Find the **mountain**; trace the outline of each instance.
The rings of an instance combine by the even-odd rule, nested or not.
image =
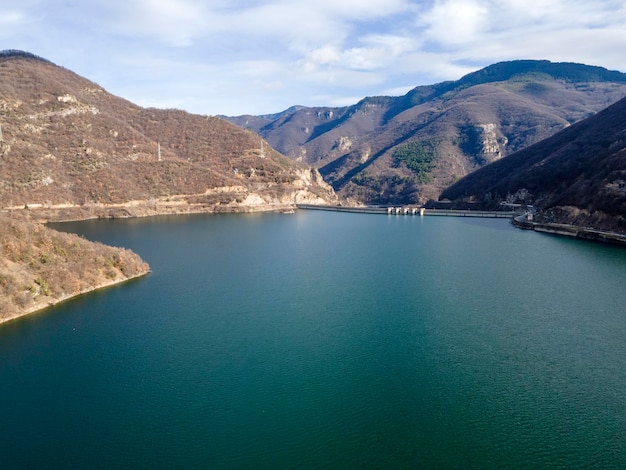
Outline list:
[[[573,125],[540,142],[484,167],[460,180],[442,193],[441,197],[455,201],[473,201],[485,206],[492,206],[504,200],[514,203],[533,204],[539,209],[534,221],[567,224],[617,232],[626,234],[626,97],[595,115]]]
[[[194,115],[178,110],[146,109],[112,95],[96,84],[48,61],[23,51],[5,51],[0,53],[0,207],[16,211],[28,207],[33,215],[45,219],[77,219],[99,216],[128,216],[170,212],[261,210],[289,206],[298,201],[310,202],[335,200],[333,190],[324,183],[317,171],[280,155],[257,135],[217,117]]]
[[[297,202],[333,202],[337,197],[316,170],[288,159],[274,150],[257,135],[219,118],[194,115],[178,110],[145,109],[109,93],[96,84],[46,60],[25,51],[0,51],[0,323],[91,290],[147,274],[150,268],[139,256],[126,250],[91,242],[71,234],[61,234],[36,222],[99,217],[123,217],[170,213],[265,210],[291,207]]]
[[[276,149],[293,159],[315,166],[340,195],[369,203],[415,203],[438,197],[441,191],[462,177],[489,163],[529,146],[610,105],[626,95],[626,74],[597,67],[571,63],[553,63],[548,61],[520,60],[495,64],[465,76],[458,80],[418,87],[401,97],[369,97],[352,106],[336,108],[295,106],[281,113],[263,116],[242,116],[226,118],[242,127],[259,133]]]

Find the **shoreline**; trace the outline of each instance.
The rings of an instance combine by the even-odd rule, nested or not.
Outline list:
[[[621,234],[614,232],[608,232],[585,227],[571,225],[567,224],[547,223],[534,222],[525,220],[526,215],[521,215],[512,219],[512,224],[516,227],[521,229],[532,230],[537,232],[595,242],[613,245],[615,246],[626,247],[626,235]]]
[[[256,205],[227,205],[183,204],[160,204],[156,205],[135,203],[123,203],[92,206],[79,205],[60,207],[24,207],[9,209],[5,208],[0,211],[10,218],[15,217],[20,219],[27,218],[32,222],[45,224],[50,223],[76,222],[99,219],[114,219],[139,218],[168,215],[213,214],[237,213],[274,212],[296,209],[297,203],[283,203]]]
[[[202,207],[187,205],[183,211],[179,205],[173,207],[147,210],[145,206],[133,205],[135,209],[144,209],[133,214],[128,211],[124,214],[114,212],[129,205],[109,206],[109,210],[94,214],[75,213],[68,217],[60,217],[58,212],[51,217],[41,217],[42,213],[51,210],[43,208],[24,208],[14,210],[32,216],[38,213],[40,217],[30,218],[35,223],[82,221],[107,218],[139,218],[164,215],[209,214],[232,213],[275,212],[293,209],[367,213],[390,214],[387,208],[337,206],[306,204],[267,204],[269,205],[250,206]],[[564,224],[531,222],[525,219],[525,215],[514,216],[510,213],[501,212],[497,213],[461,211],[431,210],[424,211],[424,215],[442,215],[462,217],[486,217],[511,218],[514,226],[521,229],[533,230],[537,232],[626,247],[626,235]],[[16,315],[0,318],[0,325],[49,308],[83,295],[144,277],[152,272],[148,270],[132,276],[109,280],[82,289],[78,292],[64,295],[58,298],[49,298],[42,302],[38,302]],[[70,212],[84,212],[84,206],[63,207]],[[409,212],[393,212],[398,215],[407,215]]]
[[[43,302],[38,302],[19,314],[4,318],[0,318],[0,326],[7,323],[45,310],[49,308],[70,300],[95,291],[104,289],[118,285],[147,276],[152,272],[148,269],[146,272],[140,273],[133,276],[110,280],[97,284],[99,285],[86,287],[82,289],[77,293],[67,294],[58,298],[48,299]]]
[[[590,228],[565,224],[532,222],[525,220],[526,215],[510,211],[486,211],[435,209],[412,210],[418,206],[391,206],[387,207],[361,206],[352,207],[348,206],[315,205],[307,204],[296,204],[297,209],[361,213],[413,216],[438,216],[492,218],[510,218],[512,223],[515,227],[560,236],[565,236],[582,240],[613,245],[622,247],[626,247],[626,235],[614,232],[608,232]]]
[[[145,201],[133,201],[128,203],[100,205],[62,205],[54,207],[34,205],[22,207],[3,208],[0,212],[10,218],[14,217],[18,220],[27,220],[32,223],[45,225],[49,223],[77,222],[100,219],[117,219],[154,217],[164,215],[219,214],[230,213],[247,213],[291,211],[296,208],[296,203],[269,203],[261,205],[214,205],[181,203],[177,201],[173,203],[150,204]],[[67,294],[57,298],[48,297],[44,300],[36,301],[26,309],[6,317],[0,317],[0,326],[12,321],[40,312],[64,302],[95,291],[101,290],[141,278],[150,274],[152,270],[148,270],[129,277],[122,277],[104,281],[92,286],[88,286],[75,293]]]

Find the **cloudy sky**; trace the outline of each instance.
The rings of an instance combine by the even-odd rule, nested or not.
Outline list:
[[[1,0],[0,5],[0,49],[20,49],[36,54],[94,81],[112,93],[144,106],[184,109],[191,112],[210,115],[266,114],[281,111],[292,105],[337,106],[352,104],[366,96],[403,94],[415,86],[457,79],[465,74],[498,61],[523,58],[578,62],[626,72],[626,2],[620,0],[156,0]]]

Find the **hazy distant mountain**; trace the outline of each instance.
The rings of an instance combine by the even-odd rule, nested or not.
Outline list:
[[[503,200],[537,205],[540,210],[537,220],[570,224],[610,230],[626,233],[626,98],[593,116],[575,124],[549,138],[472,173],[444,191],[441,197],[457,201],[475,201],[487,206],[497,204]]]
[[[293,203],[297,200],[332,200],[333,193],[316,171],[286,158],[275,151],[257,135],[219,118],[194,115],[178,110],[146,109],[110,94],[96,84],[48,61],[20,51],[5,51],[0,54],[0,208],[37,208],[40,214],[47,208],[52,217],[80,218],[89,216],[140,215],[147,213],[225,210],[253,210]]]
[[[352,106],[339,108],[323,107],[312,108],[296,106],[278,114],[263,116],[242,116],[227,118],[232,122],[259,133],[274,147],[285,155],[317,167],[340,195],[353,197],[368,203],[391,203],[421,202],[438,196],[442,190],[460,178],[485,165],[537,142],[581,119],[585,118],[626,96],[626,74],[579,64],[524,60],[499,63],[470,74],[459,80],[418,87],[401,97],[369,97]]]

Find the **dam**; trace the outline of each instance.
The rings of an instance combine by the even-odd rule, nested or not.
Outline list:
[[[418,205],[410,206],[357,206],[353,207],[349,206],[327,205],[297,204],[295,208],[306,210],[318,210],[340,212],[363,213],[412,216],[439,216],[462,217],[499,218],[511,218],[520,214],[513,211],[490,211],[468,210],[436,209],[427,209]]]

